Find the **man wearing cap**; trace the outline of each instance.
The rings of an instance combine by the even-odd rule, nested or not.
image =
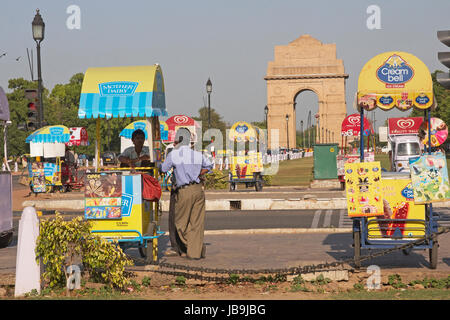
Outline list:
[[[166,172],[173,168],[175,177],[177,190],[175,206],[175,225],[177,233],[177,237],[180,241],[177,249],[180,255],[186,253],[187,258],[196,260],[205,257],[205,247],[203,243],[204,235],[205,209],[205,197],[202,185],[203,176],[213,167],[212,163],[200,152],[192,150],[190,146],[190,131],[185,128],[181,128],[177,131],[174,143],[174,148],[168,155],[164,163],[159,165],[159,171]]]

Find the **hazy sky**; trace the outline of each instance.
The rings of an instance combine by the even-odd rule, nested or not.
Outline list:
[[[267,98],[265,76],[268,62],[273,60],[274,46],[287,44],[304,34],[308,34],[324,43],[335,43],[337,47],[337,58],[344,61],[345,70],[349,77],[346,82],[347,113],[354,113],[353,102],[360,70],[369,59],[382,52],[397,50],[412,53],[424,62],[431,71],[444,69],[437,59],[437,52],[450,50],[438,41],[435,31],[450,29],[450,0],[421,1],[407,0],[316,0],[312,1],[290,0],[193,0],[189,1],[175,0],[156,1],[146,0],[117,1],[113,0],[1,0],[0,15],[0,54],[8,53],[0,59],[0,85],[8,92],[8,79],[20,77],[30,79],[26,48],[32,49],[36,59],[36,45],[32,37],[31,24],[38,7],[46,25],[45,39],[42,43],[42,75],[45,87],[52,89],[57,83],[67,83],[73,74],[86,71],[89,67],[160,64],[164,74],[168,115],[181,114],[195,116],[203,105],[206,94],[205,84],[209,76],[214,84],[210,103],[229,124],[239,120],[262,121]],[[315,94],[302,93],[297,99],[297,129],[302,118],[306,125],[306,115],[310,109],[314,115],[318,108]],[[365,12],[370,5],[377,5],[381,10],[381,29],[369,30],[366,23],[371,14]],[[70,30],[65,24],[71,14],[65,12],[71,4],[80,7],[80,29]],[[405,113],[376,111],[377,126],[388,116],[405,116]]]

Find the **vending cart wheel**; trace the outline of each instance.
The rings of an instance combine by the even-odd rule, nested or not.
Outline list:
[[[439,247],[438,243],[434,237],[433,239],[433,243],[432,248],[429,249],[430,268],[432,269],[436,269],[437,268],[438,256],[438,247]]]
[[[149,253],[151,258],[152,254],[152,250],[151,241],[144,240],[145,242],[143,246],[141,245],[139,245],[138,250],[139,248],[139,252],[142,258],[148,258],[148,255]],[[147,230],[144,236],[153,236],[156,228],[156,224],[154,222],[150,222],[147,228]]]
[[[230,184],[230,189],[228,190],[232,191],[236,190],[236,184],[232,182]]]
[[[359,231],[353,231],[354,252],[354,260],[355,266],[358,270],[361,266],[360,258],[361,256],[361,240],[360,235],[361,237],[361,232]]]

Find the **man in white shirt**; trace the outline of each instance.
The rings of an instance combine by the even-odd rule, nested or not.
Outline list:
[[[127,148],[119,155],[118,159],[122,165],[128,166],[132,168],[136,167],[149,166],[150,162],[149,163],[150,158],[149,147],[144,145],[145,141],[145,133],[140,129],[138,129],[133,132],[132,137],[133,146]]]

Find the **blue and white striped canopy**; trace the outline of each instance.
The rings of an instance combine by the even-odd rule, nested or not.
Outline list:
[[[38,129],[26,138],[26,144],[31,142],[36,143],[66,143],[70,141],[70,130],[66,126],[60,125],[55,125],[53,126],[48,126]]]
[[[161,69],[159,65],[151,66],[119,67],[95,68],[90,68],[86,71],[83,82],[78,113],[79,118],[96,118],[141,117],[167,116],[165,101],[165,95],[163,78]]]

